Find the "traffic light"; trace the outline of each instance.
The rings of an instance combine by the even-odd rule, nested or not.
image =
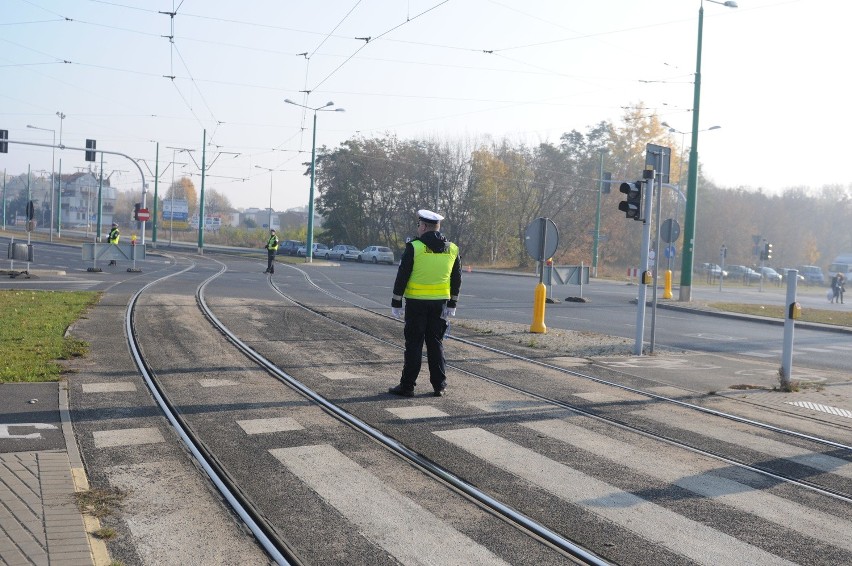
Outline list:
[[[8,130],[0,130],[0,153],[8,153],[8,143],[2,140],[8,140]]]
[[[766,260],[770,260],[772,257],[772,244],[767,242],[764,246],[764,250],[762,255],[762,259]]]
[[[635,220],[641,220],[642,188],[643,181],[636,181],[632,183],[622,183],[620,186],[620,192],[627,195],[626,200],[619,202],[618,209],[625,212],[626,218],[631,218]]]
[[[96,140],[92,139],[86,139],[86,143],[85,160],[91,162],[96,162],[96,152],[94,151],[96,148]]]
[[[603,180],[601,192],[603,194],[608,194],[611,192],[610,185],[612,177],[612,173],[608,172],[604,172],[603,176]]]
[[[135,203],[134,206],[133,219],[138,221],[138,215],[140,210],[142,206],[141,203]]]

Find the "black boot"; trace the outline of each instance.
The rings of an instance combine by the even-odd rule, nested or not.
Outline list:
[[[409,388],[400,384],[396,386],[389,389],[388,391],[390,394],[397,395],[404,397],[413,397],[414,393],[413,388]]]

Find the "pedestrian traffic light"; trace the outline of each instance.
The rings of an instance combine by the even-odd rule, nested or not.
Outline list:
[[[139,220],[138,216],[140,210],[142,206],[141,203],[135,203],[134,206],[133,219],[138,221]]]
[[[95,158],[96,152],[94,151],[96,148],[96,140],[92,139],[86,139],[86,143],[85,160],[91,162],[96,162],[96,156]]]
[[[764,247],[763,259],[766,260],[770,260],[772,257],[772,244],[770,243],[766,243]]]
[[[632,183],[622,183],[620,186],[620,192],[627,195],[626,200],[619,202],[618,209],[625,212],[626,218],[631,218],[635,220],[641,220],[642,187],[643,181],[636,181]]]

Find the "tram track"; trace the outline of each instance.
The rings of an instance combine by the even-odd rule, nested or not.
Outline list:
[[[599,534],[591,535],[587,532],[579,538],[580,542],[573,541],[573,521],[567,521],[575,511],[570,507],[564,510],[556,500],[547,503],[540,493],[533,492],[522,497],[515,493],[507,499],[505,488],[494,490],[490,476],[486,482],[480,472],[472,474],[468,469],[460,468],[461,473],[439,453],[443,448],[427,444],[440,438],[445,444],[463,442],[464,429],[456,429],[467,421],[488,422],[488,418],[448,418],[441,428],[450,430],[419,433],[402,422],[376,418],[381,412],[399,404],[380,400],[379,407],[360,404],[363,394],[353,396],[354,390],[341,389],[332,382],[321,382],[309,375],[306,383],[304,372],[316,372],[316,358],[281,357],[279,347],[260,338],[259,328],[273,319],[284,329],[294,326],[292,332],[303,333],[297,340],[307,345],[316,337],[325,335],[321,340],[328,340],[329,335],[339,336],[342,343],[353,343],[344,350],[348,357],[362,358],[365,351],[373,350],[369,343],[382,344],[376,351],[384,353],[377,364],[383,367],[387,365],[389,348],[399,351],[400,326],[381,312],[363,307],[316,286],[305,271],[294,267],[314,291],[321,290],[332,302],[332,306],[318,306],[312,301],[298,300],[277,283],[278,277],[266,278],[270,289],[289,306],[274,307],[274,317],[263,311],[269,310],[270,300],[256,306],[249,301],[235,300],[222,293],[227,287],[215,288],[228,272],[217,262],[219,266],[216,271],[198,282],[192,295],[192,304],[199,318],[239,352],[238,356],[244,357],[262,373],[272,377],[301,398],[320,408],[323,413],[350,428],[373,443],[382,443],[383,449],[398,459],[405,458],[408,466],[416,466],[421,474],[467,500],[516,531],[561,554],[565,559],[583,563],[605,563],[609,553],[608,546],[598,538]],[[579,381],[584,372],[563,368],[521,355],[517,352],[504,351],[492,345],[478,343],[475,337],[465,336],[466,332],[454,332],[451,339],[458,340],[460,347],[480,353],[470,355],[459,363],[451,362],[454,371],[510,393],[515,397],[524,397],[551,409],[540,409],[540,415],[573,414],[600,424],[663,443],[677,450],[685,450],[699,457],[712,459],[730,467],[732,471],[725,472],[730,479],[721,478],[725,485],[734,490],[752,489],[761,501],[763,487],[741,485],[731,480],[737,476],[735,469],[762,476],[767,487],[772,483],[809,491],[811,499],[821,497],[845,505],[849,503],[848,491],[827,488],[790,475],[777,474],[728,457],[675,438],[668,438],[652,428],[645,430],[630,422],[622,423],[594,407],[583,407],[534,388],[524,387],[505,379],[499,372],[487,371],[482,361],[500,359],[522,364],[526,372],[539,371],[568,376]],[[223,458],[221,442],[215,441],[209,444],[202,438],[199,442],[205,450],[198,449],[203,459],[207,451],[211,463],[221,465],[224,477],[232,481],[238,494],[241,490],[239,473],[233,478],[228,478],[236,460],[234,454]],[[273,537],[288,530],[278,518],[270,519],[269,504],[256,505],[260,531],[270,530]],[[173,402],[178,420],[185,411],[187,416],[191,416],[204,406],[212,406],[213,402],[193,396],[188,406],[186,400]],[[541,421],[537,417],[527,425],[527,418],[518,418],[516,422],[538,433],[538,438],[549,438],[554,433],[548,421]],[[665,553],[680,552],[661,541],[654,541],[661,546],[658,550],[643,549],[640,554],[645,560],[651,555],[670,559],[677,555]],[[152,381],[157,381],[157,370],[163,362],[150,362],[140,353],[140,372],[144,367]],[[128,305],[127,316],[127,335],[136,338],[139,331],[135,323],[136,310]],[[291,562],[279,547],[288,548],[286,543],[271,541],[271,546],[282,555],[273,559],[279,563],[298,563],[298,552]],[[265,403],[250,403],[241,397],[234,405],[235,418],[243,418],[241,407],[247,408]],[[163,278],[150,284],[133,297],[134,304],[147,294],[156,283],[168,279]],[[697,486],[687,476],[678,481],[679,489],[693,489]],[[252,499],[259,497],[256,488],[248,488],[245,495],[250,510]],[[317,364],[326,367],[324,371],[349,364],[335,364],[332,359]],[[808,497],[799,497],[775,488],[792,501],[807,501]],[[665,403],[666,396],[653,394],[661,399],[646,397],[646,403]],[[813,439],[791,436],[798,444],[815,443]],[[839,447],[824,443],[819,445],[837,452],[844,450],[841,442]],[[216,369],[214,365],[209,369],[200,366],[196,371],[205,375]],[[163,387],[166,399],[170,397],[169,389],[179,382]],[[784,436],[780,432],[760,428],[766,434]],[[188,312],[189,302],[183,301],[180,312]],[[539,507],[543,504],[555,506],[544,513]],[[830,509],[830,505],[822,501],[816,508]],[[608,386],[606,380],[592,382],[597,386]],[[192,435],[195,425],[191,423],[185,426]],[[259,458],[259,454],[248,454],[240,458]],[[769,521],[775,520],[759,511],[758,515]],[[690,410],[688,406],[674,404],[678,409]],[[847,542],[838,547],[852,551]],[[624,555],[616,553],[618,563],[624,560]],[[639,395],[633,391],[619,390],[631,395]],[[589,429],[589,438],[594,438],[596,433]],[[590,445],[585,449],[594,452],[595,447]],[[705,417],[723,418],[709,413]],[[484,441],[490,441],[495,437],[485,436]],[[169,373],[173,369],[165,366],[164,370]],[[450,405],[455,402],[453,390]],[[641,544],[641,538],[631,544]],[[322,320],[321,325],[310,321]],[[736,540],[732,538],[723,548]],[[181,397],[182,393],[176,390],[176,396]],[[234,512],[242,519],[241,511]],[[779,495],[767,495],[770,499]],[[734,551],[727,549],[728,556]],[[736,423],[742,427],[746,423]],[[268,521],[265,529],[263,521]],[[515,559],[512,563],[522,563]],[[270,407],[276,404],[267,402]],[[320,385],[319,391],[314,385]],[[811,448],[816,452],[820,448]],[[228,501],[229,496],[222,495]],[[744,506],[743,511],[750,512]],[[690,556],[688,549],[685,555]]]
[[[393,347],[396,352],[401,350],[401,328],[398,321],[393,321],[380,310],[366,309],[369,313],[352,301],[341,301],[338,294],[311,286],[312,282],[305,269],[294,268],[296,276],[283,275],[266,279],[285,301],[275,307],[275,311],[284,315],[285,326],[292,327],[298,338],[289,338],[306,348],[316,340],[323,343],[329,341],[333,335],[342,347],[329,351],[331,358],[312,355],[290,360],[283,356],[280,361],[298,375],[317,366],[339,373],[336,368],[344,367],[355,373],[371,372],[372,363],[363,358],[365,352],[375,351],[379,361],[375,362],[384,368],[394,357],[388,347]],[[815,505],[815,515],[823,518],[819,524],[812,522],[802,529],[821,540],[844,540],[835,527],[835,523],[825,511],[840,513],[840,517],[848,517],[847,491],[826,489],[819,485],[807,486],[808,481],[797,481],[797,475],[776,473],[754,470],[748,467],[749,461],[736,462],[713,455],[716,465],[697,464],[697,469],[707,469],[705,473],[687,471],[691,466],[684,467],[671,461],[661,468],[651,454],[643,455],[642,450],[632,451],[630,445],[622,445],[625,457],[632,461],[644,460],[630,466],[652,476],[657,476],[681,488],[707,499],[708,504],[723,492],[750,494],[742,501],[730,503],[734,508],[757,516],[766,521],[777,522],[779,516],[797,516],[806,512],[807,506]],[[471,414],[464,418],[453,418],[436,426],[440,428],[431,434],[452,442],[465,442],[459,439],[475,429],[456,429],[470,422],[506,423],[499,428],[510,437],[515,424],[538,432],[539,439],[553,438],[568,444],[573,444],[601,457],[610,458],[612,453],[599,452],[594,444],[585,444],[553,431],[574,420],[567,415],[572,414],[585,418],[590,418],[584,413],[565,407],[577,407],[570,403],[560,406],[540,400],[540,410],[525,414],[518,413],[512,414],[511,401],[491,417],[486,416],[490,410],[482,403],[476,403],[477,399],[516,398],[522,396],[530,400],[530,395],[519,393],[530,389],[518,386],[514,390],[499,380],[474,379],[488,383],[488,387],[473,387],[469,380],[453,376],[451,395],[440,403],[426,401],[425,405],[444,406],[452,414]],[[438,454],[429,437],[404,423],[393,423],[379,418],[380,427],[395,437],[400,438],[415,449],[433,457]],[[351,406],[359,416],[367,415],[369,420],[379,416],[369,407],[361,406],[358,401],[350,398],[354,391],[342,390],[332,382],[318,380],[314,377],[309,377],[325,392]],[[469,376],[467,362],[474,363],[494,361],[499,355],[487,352],[473,353],[467,350],[459,353],[454,350],[448,359],[459,375]],[[675,438],[659,439],[660,434],[646,434],[628,426],[620,426],[594,415],[594,420],[608,426],[643,436],[654,442],[661,442],[682,451],[685,449],[699,459],[707,458],[697,451],[686,447]],[[377,399],[386,398],[391,406],[422,405],[423,401],[416,395],[413,402],[395,400],[373,388],[373,397]],[[473,442],[460,444],[467,450],[478,453],[476,443],[492,444],[495,438],[482,430]],[[598,442],[605,446],[608,442],[584,425],[580,428],[573,427],[575,438],[602,438]],[[495,485],[489,471],[487,475],[474,475],[471,480],[491,492]],[[516,506],[525,509],[535,501],[534,497],[526,496],[522,499],[510,497]],[[540,516],[546,525],[557,525],[561,519],[549,512]],[[557,451],[543,451],[551,458],[566,459],[558,446],[553,446]],[[524,471],[507,461],[504,469],[524,475]],[[515,456],[521,459],[536,458],[534,454],[521,451]],[[526,377],[533,377],[535,371],[528,367],[517,371],[526,373]],[[513,394],[501,395],[493,391],[496,386]],[[453,357],[460,358],[466,362],[462,366],[449,359]],[[578,466],[583,472],[597,474],[592,468]],[[810,445],[810,449],[817,457],[821,448]],[[494,377],[496,372],[470,372],[483,374],[487,377]],[[549,415],[559,417],[552,421],[539,421]],[[758,476],[763,479],[743,479],[743,475]],[[689,460],[689,455],[674,456],[678,460]],[[606,432],[607,436],[622,437],[620,433]],[[480,457],[490,458],[487,448]],[[852,550],[847,543],[840,543],[840,547]],[[456,330],[453,335],[457,337],[465,333]],[[569,457],[570,465],[576,465],[575,459]],[[553,400],[553,396],[541,395],[544,399]],[[536,440],[537,451],[545,446],[537,446],[541,440]],[[559,410],[569,411],[560,417]],[[561,423],[552,428],[549,422]],[[361,399],[365,393],[360,393],[355,399]],[[463,410],[459,404],[468,406],[468,410]],[[440,430],[448,427],[452,430],[445,432]],[[501,486],[496,491],[505,494]],[[800,444],[806,441],[799,439],[794,439]],[[648,398],[647,402],[661,403]],[[437,457],[439,461],[445,460],[442,455]],[[284,287],[289,287],[290,291],[284,293]],[[669,453],[669,449],[661,450],[662,453]],[[733,546],[732,540],[724,544]],[[608,472],[602,475],[606,477],[612,475]],[[741,558],[727,563],[737,563]],[[663,542],[662,547],[671,547]],[[293,291],[302,298],[297,299]],[[551,409],[543,408],[546,403]],[[506,450],[514,450],[507,445]],[[602,548],[593,544],[592,548]],[[831,526],[823,528],[822,524]],[[532,440],[526,437],[525,442]]]
[[[501,520],[562,554],[573,562],[587,564],[609,564],[604,559],[512,508],[460,478],[447,469],[433,462],[321,396],[268,360],[227,328],[207,304],[205,294],[206,287],[226,271],[223,265],[220,270],[199,284],[194,293],[195,303],[207,321],[247,358],[283,384],[318,406],[326,413],[379,443],[403,460]],[[171,401],[166,387],[158,380],[156,368],[147,360],[139,343],[139,331],[136,327],[135,314],[140,298],[155,285],[179,274],[192,271],[194,263],[182,271],[153,281],[138,291],[129,301],[125,317],[126,331],[131,352],[138,368],[161,409],[185,445],[224,498],[277,564],[302,564],[303,560],[286,539],[253,503],[251,496],[245,494],[215,453],[185,420],[179,406]]]
[[[447,367],[548,404],[608,423],[735,466],[759,474],[776,481],[780,481],[819,493],[846,503],[852,503],[852,491],[830,487],[789,474],[780,473],[768,466],[756,465],[739,458],[703,447],[699,445],[661,434],[653,429],[636,425],[595,410],[585,409],[575,403],[570,403],[542,394],[527,388],[515,386],[478,371],[467,369],[462,365],[448,360]],[[716,410],[608,380],[588,373],[566,368],[458,336],[454,333],[448,339],[486,352],[558,373],[577,378],[659,402],[716,418],[727,420],[798,440],[835,450],[849,461],[852,457],[852,446],[839,442],[783,428],[767,423]],[[372,334],[347,321],[338,320],[328,313],[298,301],[285,293],[271,281],[273,287],[282,297],[303,309],[373,339],[400,350],[404,349],[399,343]],[[310,285],[330,298],[382,318],[393,319],[386,314],[364,307],[329,291],[316,284],[304,270],[290,266],[302,274]]]
[[[165,280],[191,270],[195,267],[194,263],[183,270],[151,282],[140,289],[132,296],[128,304],[125,316],[125,329],[128,340],[128,346],[142,377],[163,413],[195,460],[231,508],[247,527],[267,553],[277,564],[297,566],[303,563],[291,546],[268,522],[243,492],[214,454],[186,423],[157,379],[156,372],[149,364],[142,353],[135,324],[135,314],[139,298],[150,288]]]

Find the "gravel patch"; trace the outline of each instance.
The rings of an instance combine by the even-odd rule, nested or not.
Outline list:
[[[586,358],[606,356],[632,355],[635,340],[592,332],[565,330],[550,330],[546,333],[530,333],[528,324],[500,321],[463,319],[453,322],[454,326],[466,329],[481,335],[497,338],[508,343],[570,356]]]

